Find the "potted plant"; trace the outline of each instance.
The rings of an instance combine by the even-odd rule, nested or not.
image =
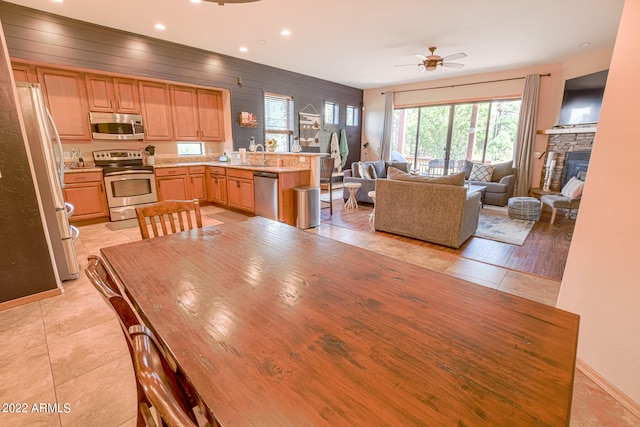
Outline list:
[[[265,141],[265,144],[266,148],[269,152],[273,152],[276,150],[277,146],[277,142],[276,140],[272,138]]]
[[[148,145],[145,149],[146,157],[146,164],[149,165],[154,165],[155,163],[155,149],[156,147],[152,145]]]

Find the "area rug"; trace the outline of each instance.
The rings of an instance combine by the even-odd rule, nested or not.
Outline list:
[[[132,218],[134,219],[130,219],[119,221],[106,223],[105,225],[109,230],[114,231],[115,231],[128,228],[138,227],[138,222],[136,218]],[[148,224],[148,219],[147,222]]]
[[[522,246],[536,221],[532,221],[513,219],[509,218],[507,208],[490,206],[486,206],[481,210],[479,224],[474,236],[520,246]]]
[[[343,188],[337,189],[334,188],[331,195],[332,199],[334,200],[343,198]],[[327,192],[320,195],[320,200],[324,202],[328,202],[329,200],[329,196],[328,192]]]
[[[223,223],[227,223],[241,221],[251,218],[251,216],[236,212],[232,211],[225,211],[221,212],[218,212],[206,215],[208,217],[220,221]]]

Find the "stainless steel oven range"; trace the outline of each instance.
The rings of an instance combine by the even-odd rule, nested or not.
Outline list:
[[[118,221],[127,219],[136,218],[135,208],[142,205],[157,202],[157,196],[153,170],[153,166],[144,166],[141,152],[137,150],[120,150],[110,150],[94,151],[93,156],[96,166],[102,167],[111,221]]]

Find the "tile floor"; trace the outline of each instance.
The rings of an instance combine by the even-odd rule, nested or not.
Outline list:
[[[65,284],[65,294],[0,312],[0,401],[4,403],[27,403],[26,413],[0,413],[0,426],[83,426],[101,427],[136,426],[135,387],[132,367],[122,332],[113,314],[83,274],[80,279]],[[357,232],[324,223],[319,227],[308,231],[461,278],[478,284],[532,299],[554,306],[561,283],[461,258],[454,254],[408,244],[376,233]],[[639,426],[640,422],[579,371],[576,375],[571,426]],[[104,224],[81,226],[81,235],[76,247],[79,261],[84,264],[87,254],[99,254],[99,248],[140,239],[138,229],[134,227],[111,232]],[[211,205],[202,208],[204,226],[220,224],[206,215],[224,210]],[[34,410],[33,404],[69,404],[56,412]]]

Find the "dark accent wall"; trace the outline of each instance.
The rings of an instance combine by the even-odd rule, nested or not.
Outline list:
[[[264,139],[263,127],[264,119],[263,92],[293,96],[296,116],[295,135],[298,135],[297,113],[310,103],[318,112],[322,112],[325,100],[339,104],[340,124],[324,126],[321,135],[321,151],[328,152],[328,143],[331,132],[338,132],[345,127],[346,104],[361,108],[363,99],[362,90],[284,70],[203,50],[91,24],[46,13],[0,1],[0,19],[3,25],[10,56],[14,58],[85,68],[229,89],[231,94],[231,113],[234,150],[249,146],[249,137],[254,136],[259,143]],[[360,158],[361,125],[347,128],[349,148],[348,164]],[[256,128],[240,128],[239,117],[241,111],[256,113],[260,125]],[[209,29],[203,29],[203,37]],[[238,77],[243,82],[237,85]]]
[[[57,288],[57,284],[45,236],[45,232],[41,218],[33,180],[18,116],[18,109],[10,77],[11,70],[4,49],[0,45],[0,226],[0,303]]]

